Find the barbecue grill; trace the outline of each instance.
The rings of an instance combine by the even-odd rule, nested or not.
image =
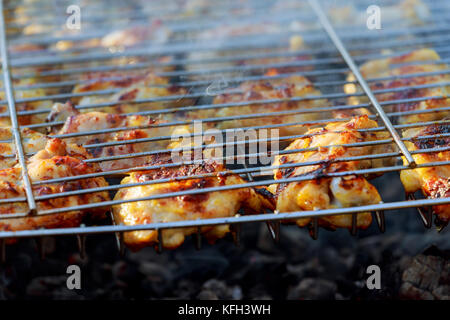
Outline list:
[[[65,18],[54,18],[53,14],[70,5],[65,1],[50,1],[40,8],[31,3],[25,11],[32,19],[26,22],[6,19],[18,4],[1,1],[0,8],[4,13],[0,18],[0,40],[5,100],[0,103],[8,105],[9,111],[0,116],[10,117],[16,146],[16,156],[22,169],[26,197],[0,199],[0,203],[27,202],[29,212],[1,215],[0,219],[46,215],[116,205],[124,202],[158,199],[186,195],[315,179],[312,175],[274,180],[270,172],[275,167],[268,165],[251,165],[234,166],[231,171],[246,178],[248,182],[244,184],[168,193],[130,200],[115,200],[40,211],[35,204],[42,200],[101,191],[115,192],[124,186],[113,180],[133,170],[125,169],[35,182],[31,182],[26,172],[28,154],[23,149],[20,128],[42,129],[62,125],[61,120],[24,125],[19,125],[18,116],[44,114],[51,110],[18,111],[15,104],[42,101],[64,101],[89,95],[101,96],[116,93],[118,89],[101,90],[79,93],[71,93],[69,88],[89,81],[76,79],[81,73],[99,71],[115,71],[132,72],[149,67],[170,67],[174,69],[158,72],[159,75],[170,77],[173,84],[191,89],[188,94],[136,100],[126,103],[135,104],[164,101],[176,101],[183,98],[197,99],[197,103],[188,106],[136,112],[141,115],[159,115],[245,106],[250,102],[213,104],[208,101],[209,96],[227,92],[227,88],[220,88],[212,93],[205,89],[218,79],[229,85],[264,79],[282,79],[296,73],[312,79],[312,85],[323,92],[320,96],[294,97],[292,101],[328,99],[332,105],[305,110],[294,110],[201,119],[207,123],[219,123],[224,121],[282,116],[290,114],[315,113],[369,108],[374,114],[368,117],[379,122],[379,127],[367,131],[387,131],[390,135],[389,139],[372,142],[359,142],[347,147],[394,143],[399,151],[334,160],[341,161],[392,158],[398,162],[392,166],[326,174],[327,177],[386,173],[422,167],[450,165],[448,161],[416,165],[412,154],[445,151],[449,147],[440,147],[412,151],[408,150],[400,133],[402,129],[424,126],[435,123],[449,123],[448,119],[424,123],[398,124],[394,119],[406,112],[388,112],[385,107],[447,97],[406,98],[379,102],[376,94],[388,92],[400,92],[406,88],[371,90],[369,83],[397,78],[364,78],[357,67],[366,60],[400,55],[421,47],[432,47],[442,56],[441,61],[426,62],[448,64],[450,55],[448,40],[450,3],[443,1],[423,1],[430,9],[430,16],[424,18],[422,25],[397,27],[393,21],[382,22],[383,30],[372,30],[332,24],[323,3],[314,0],[297,2],[288,0],[269,17],[267,13],[273,6],[273,1],[249,1],[247,6],[238,3],[208,2],[206,9],[183,14],[180,4],[166,8],[156,2],[147,4],[146,10],[140,10],[139,1],[130,5],[125,13],[118,11],[93,11],[82,6],[82,33],[61,34],[57,32],[65,22]],[[119,249],[123,251],[123,232],[140,230],[157,230],[159,236],[158,251],[163,249],[161,230],[172,228],[197,227],[197,243],[200,248],[202,226],[229,224],[233,227],[236,242],[239,243],[240,227],[243,223],[266,222],[274,240],[279,239],[280,222],[305,217],[313,218],[311,233],[313,238],[318,238],[318,217],[330,215],[353,214],[352,235],[357,233],[356,218],[359,212],[373,212],[381,232],[385,230],[384,211],[416,207],[426,227],[432,227],[432,206],[450,203],[450,198],[415,199],[412,195],[409,199],[364,206],[284,213],[270,212],[264,214],[127,226],[113,224],[96,226],[84,225],[74,228],[46,229],[15,231],[0,231],[1,247],[4,253],[6,239],[11,238],[76,235],[82,251],[85,235],[96,233],[112,233],[117,237]],[[106,50],[98,46],[82,48],[85,41],[102,37],[114,28],[144,24],[157,16],[171,31],[171,38],[165,43],[143,42],[129,48],[114,50]],[[308,25],[306,30],[270,34],[242,35],[218,40],[202,41],[197,38],[198,31],[225,23],[262,23],[268,19],[284,26],[298,19]],[[110,186],[38,196],[32,193],[32,184],[64,182],[100,175],[109,179]],[[294,123],[246,127],[241,129],[274,129],[297,125],[311,126],[349,120],[330,118]],[[13,91],[36,88],[52,88],[61,90],[57,93],[39,97],[16,99]],[[264,58],[279,58],[305,55],[312,58],[302,60],[259,64],[236,65],[232,62]],[[88,149],[136,142],[170,140],[170,136],[84,145]],[[282,50],[288,46],[289,36],[300,33],[308,48],[291,51]],[[89,159],[85,162],[99,162],[130,158],[157,153],[166,149],[141,153]],[[197,60],[189,58],[189,53],[207,51],[221,52],[225,50],[233,54]],[[131,129],[125,127],[53,136],[62,139],[83,135],[92,135]],[[33,23],[46,25],[45,31],[27,37],[19,31]],[[31,44],[45,46],[31,52],[8,53],[8,47]],[[11,79],[25,79],[36,76],[40,81],[33,85],[14,86]],[[285,67],[304,68],[299,71],[269,75],[264,71]],[[356,105],[345,104],[342,100],[353,96],[366,97],[369,102]],[[174,127],[193,124],[193,119],[153,125]],[[342,93],[343,86],[350,83],[358,84],[361,90],[355,93]],[[119,103],[103,103],[92,105],[76,105],[79,110],[111,106]],[[406,78],[450,73],[448,68],[443,71],[399,76]],[[407,114],[431,113],[450,110],[448,106],[444,108],[411,111]],[[73,46],[60,52],[53,46],[61,41],[73,42]],[[450,83],[416,85],[416,89],[446,86]],[[282,99],[250,101],[262,105],[283,101]],[[117,58],[138,58],[134,63],[119,64]],[[280,164],[280,168],[310,165],[315,163]],[[419,139],[436,139],[450,136],[446,134],[419,137]],[[30,67],[46,67],[37,75],[29,71]],[[348,73],[353,73],[357,81],[351,82],[344,79]],[[168,182],[161,179],[127,186]],[[172,56],[171,61],[161,62],[157,58],[165,55]],[[247,160],[258,155],[247,151],[242,157]],[[306,151],[302,150],[281,150],[274,154]],[[279,137],[281,142],[304,136]],[[367,7],[372,1],[358,1],[358,5]],[[138,169],[159,169],[165,165],[158,165]],[[187,70],[186,65],[200,65],[194,70]],[[240,142],[227,142],[218,146],[236,145]],[[211,67],[215,63],[231,63],[225,66]],[[381,1],[380,6],[394,3],[390,1]],[[403,156],[407,164],[397,164]],[[62,78],[57,81],[50,80],[54,75]],[[224,134],[239,128],[221,130]],[[200,178],[193,175],[184,179]],[[244,141],[244,146],[252,141]]]

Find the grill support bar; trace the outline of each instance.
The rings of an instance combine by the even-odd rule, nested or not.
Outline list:
[[[378,113],[378,115],[382,120],[395,142],[406,159],[410,168],[415,168],[416,164],[413,158],[397,132],[375,96],[364,78],[361,74],[353,59],[336,33],[333,27],[324,12],[321,6],[317,0],[308,0],[308,1],[316,14],[322,26],[348,66],[358,81],[361,87]]]
[[[29,179],[24,151],[16,109],[15,100],[11,78],[7,44],[6,35],[5,19],[3,9],[3,0],[0,0],[0,51],[2,62],[4,81],[3,79],[5,94],[7,99],[12,128],[12,132],[14,136],[16,153],[21,167],[21,173],[24,185],[29,210],[28,214],[31,215],[37,214],[37,209],[35,200],[33,195],[30,178]]]
[[[410,200],[354,207],[339,208],[339,210],[333,209],[328,209],[317,211],[299,211],[287,213],[278,213],[238,216],[223,218],[202,219],[182,221],[154,223],[143,225],[137,225],[129,226],[121,225],[99,226],[76,228],[47,229],[39,230],[5,231],[0,233],[0,239],[11,238],[22,238],[38,236],[54,236],[80,234],[95,234],[117,232],[124,232],[146,230],[162,230],[174,228],[201,227],[212,225],[227,224],[238,224],[252,222],[266,222],[292,220],[304,218],[317,218],[330,215],[334,215],[349,214],[361,212],[371,212],[379,210],[391,210],[409,208],[441,205],[449,203],[449,198],[432,199]]]

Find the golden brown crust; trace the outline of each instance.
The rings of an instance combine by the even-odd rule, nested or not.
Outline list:
[[[250,188],[240,188],[242,189],[224,190],[214,192],[186,195],[175,197],[144,201],[131,202],[113,206],[113,210],[115,222],[131,225],[188,220],[228,217],[234,216],[241,208],[250,213],[263,213],[264,198]],[[229,173],[221,174],[218,173],[226,170],[224,166],[214,162],[207,161],[202,164],[130,173],[128,177],[122,180],[122,184],[152,181],[159,179],[170,179],[170,182],[120,189],[114,200],[127,200],[174,192],[186,191],[246,183],[237,175]],[[156,231],[135,231],[125,233],[124,238],[126,244],[133,250],[137,250],[143,247],[156,244],[158,240]],[[181,228],[177,229],[167,229],[162,232],[163,244],[165,248],[173,249],[182,244],[186,236],[196,232],[196,228]],[[211,241],[222,237],[230,231],[228,225],[220,226],[206,226],[201,228],[201,232]],[[212,174],[211,176],[194,179],[180,180],[181,177],[189,177],[195,175],[207,175]],[[158,160],[157,165],[162,163]]]
[[[28,172],[31,182],[43,181],[58,178],[74,176],[98,172],[99,166],[82,161],[90,157],[86,150],[76,145],[67,145],[59,139],[50,139],[46,144],[45,148],[29,159],[27,164]],[[87,212],[100,216],[106,212],[107,208],[98,208],[96,209],[81,210],[48,215],[23,218],[15,218],[0,221],[0,230],[14,231],[41,228],[77,227]],[[98,177],[64,182],[34,185],[33,190],[34,197],[70,191],[87,189],[107,186],[107,182],[102,177]],[[78,195],[49,199],[37,202],[38,212],[51,209],[68,207],[110,200],[107,192],[94,192]],[[8,169],[0,170],[0,195],[2,199],[10,198],[25,197],[25,192],[22,180],[20,166]],[[29,212],[27,202],[15,202],[0,205],[0,215]]]
[[[321,161],[322,163],[315,165],[276,169],[274,175],[275,180],[312,175],[317,178],[305,181],[277,184],[267,187],[275,196],[276,209],[280,212],[303,211],[356,206],[380,203],[381,199],[375,187],[368,182],[364,176],[353,175],[331,178],[323,177],[328,173],[343,172],[387,165],[382,159],[370,160],[360,160],[341,162],[331,162],[335,159],[372,154],[392,151],[392,147],[388,145],[373,145],[357,147],[338,146],[338,145],[383,139],[387,137],[387,133],[373,132],[359,132],[358,129],[365,129],[377,127],[377,124],[366,116],[359,116],[347,122],[331,123],[324,128],[318,128],[310,130],[305,134],[309,137],[295,140],[286,150],[292,150],[308,148],[319,148],[314,150],[277,156],[273,164],[275,166],[315,161]],[[319,219],[320,225],[332,228],[351,228],[351,215],[346,215],[324,217]],[[371,213],[359,213],[357,221],[357,227],[365,229],[371,224]],[[306,225],[312,220],[308,218],[295,221],[300,226]]]
[[[74,87],[74,93],[86,92],[94,90],[121,89],[117,93],[110,95],[95,95],[85,96],[78,101],[79,106],[107,103],[124,102],[115,105],[82,110],[87,111],[95,111],[119,114],[126,113],[133,113],[158,109],[182,106],[191,102],[191,100],[183,98],[188,92],[185,88],[169,85],[167,79],[157,76],[153,73],[145,72],[136,76],[130,76],[126,79],[122,81],[116,81],[97,77],[97,75],[87,75],[87,77],[91,77],[95,80],[87,84]],[[126,103],[133,101],[171,96],[176,95],[182,97],[175,100],[160,101],[140,103]]]
[[[125,155],[160,150],[171,149],[177,146],[177,142],[171,139],[130,143],[126,143],[127,140],[145,139],[155,137],[171,137],[172,134],[189,134],[188,127],[184,126],[170,127],[158,126],[166,121],[156,119],[146,116],[135,115],[129,116],[99,112],[89,112],[71,116],[67,119],[63,127],[59,132],[61,135],[73,133],[77,133],[117,128],[131,128],[128,130],[120,130],[99,134],[94,134],[67,138],[66,142],[82,145],[86,145],[117,142],[123,140],[123,144],[105,146],[101,146],[94,148],[89,148],[89,152],[96,158]],[[136,157],[99,162],[102,171],[108,171],[142,166],[151,161],[155,157],[152,155]],[[134,127],[145,127],[141,129]]]
[[[244,82],[237,88],[243,93],[228,93],[217,96],[214,100],[214,104],[233,103],[271,99],[284,99],[288,100],[294,97],[316,96],[321,94],[307,79],[301,76],[292,76],[284,79],[264,80],[253,82]],[[275,103],[247,105],[236,107],[215,109],[206,113],[202,113],[201,116],[218,117],[225,117],[243,115],[248,115],[294,110],[302,110],[312,108],[326,107],[328,103],[325,99],[313,99],[315,100],[291,101],[284,101]],[[221,122],[218,126],[220,129],[235,128],[239,128],[253,126],[262,126],[272,124],[292,123],[317,119],[320,113],[299,113],[290,115],[282,116],[261,117],[251,119],[237,120]],[[283,136],[302,133],[307,130],[305,126],[297,125],[298,126],[282,127],[279,128],[279,135]]]
[[[140,84],[143,86],[160,85],[168,85],[168,80],[167,78],[156,76],[151,70],[145,69],[130,73],[125,73],[122,71],[86,72],[79,77],[83,84],[78,84],[74,87],[73,92],[78,93],[93,91],[112,89],[120,89],[127,88],[133,85]]]
[[[447,107],[450,103],[450,98],[447,98],[450,92],[450,86],[436,86],[438,87],[417,89],[412,88],[388,93],[382,93],[376,95],[379,101],[386,101],[417,98],[426,97],[430,98],[423,101],[395,104],[389,108],[393,112],[402,112],[405,114],[398,117],[398,123],[412,123],[437,120],[447,117],[449,113],[446,111],[429,113],[411,114],[408,112],[422,110],[427,110]],[[428,61],[439,61],[440,57],[434,50],[428,49],[420,49],[407,54],[395,57],[370,61],[361,66],[360,70],[362,75],[366,78],[377,78],[442,71],[447,69],[447,65],[436,63],[425,63]],[[450,78],[449,74],[438,74],[440,75],[418,76],[403,78],[400,77],[389,80],[370,82],[371,90],[381,90],[440,83],[449,82]],[[351,97],[350,102],[356,104],[367,102],[363,97]],[[346,93],[352,93],[356,92],[356,87],[352,83],[345,86]],[[401,65],[410,62],[421,62],[421,64]],[[431,98],[441,96],[446,98],[438,99]],[[354,80],[354,76],[349,76],[349,80]]]
[[[401,171],[400,176],[406,192],[411,193],[421,190],[426,197],[434,199],[435,198],[450,197],[450,165],[434,166]],[[443,124],[435,124],[424,127],[405,130],[403,134],[404,138],[413,138],[412,141],[405,142],[409,150],[425,150],[433,148],[447,148],[450,144],[450,138],[446,137],[424,139],[413,139],[419,136],[429,136],[443,134],[448,134],[450,130],[450,125],[447,123]],[[450,151],[446,150],[438,152],[431,152],[414,154],[413,157],[417,164],[425,164],[435,162],[444,162],[450,160]],[[442,222],[448,223],[450,219],[450,205],[439,205],[432,208]]]

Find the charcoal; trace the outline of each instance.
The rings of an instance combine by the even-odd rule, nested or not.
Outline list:
[[[409,234],[400,230],[389,230],[384,235],[360,232],[357,238],[351,237],[346,230],[330,231],[320,230],[320,238],[316,241],[311,239],[306,231],[294,226],[282,226],[281,242],[274,244],[265,225],[250,224],[243,226],[243,240],[240,247],[236,247],[229,238],[218,241],[214,246],[204,242],[202,250],[196,250],[194,243],[188,241],[181,247],[173,251],[166,250],[159,254],[151,247],[134,253],[127,251],[123,258],[118,254],[113,237],[109,235],[90,236],[86,244],[87,258],[83,260],[78,252],[73,238],[57,238],[54,250],[42,261],[32,241],[22,241],[9,247],[7,260],[0,268],[0,299],[164,299],[334,299],[338,300],[357,299],[448,299],[450,284],[448,250],[448,230],[439,234],[432,230]],[[80,265],[82,278],[82,289],[73,291],[66,288],[66,269],[71,264]],[[370,265],[380,266],[382,288],[378,290],[369,290],[366,285],[367,274],[365,269]]]
[[[294,300],[298,300],[333,299],[337,290],[337,285],[333,282],[328,280],[315,278],[305,278],[296,286],[290,290],[288,294],[287,299]]]
[[[400,290],[400,296],[405,299],[436,300],[450,300],[450,263],[445,255],[428,254],[424,253],[416,256],[403,273],[402,278],[402,284]]]

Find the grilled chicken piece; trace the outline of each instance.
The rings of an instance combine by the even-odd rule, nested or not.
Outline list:
[[[54,50],[63,52],[71,49],[70,55],[77,54],[76,49],[80,54],[87,49],[100,50],[105,49],[112,53],[124,51],[131,47],[137,47],[140,49],[144,49],[148,48],[150,51],[163,45],[170,39],[171,33],[169,29],[162,24],[160,20],[155,20],[147,24],[114,30],[102,37],[81,41],[62,40],[57,42],[54,46]],[[118,66],[122,66],[148,62],[150,58],[140,55],[134,56],[126,55],[112,59],[106,62],[101,60],[79,63],[72,63],[61,66],[64,69],[92,67],[104,67],[111,64],[113,70]],[[152,59],[156,60],[160,63],[152,67],[153,72],[162,72],[174,70],[174,66],[166,63],[172,60],[172,56],[157,56],[153,55]],[[120,70],[122,77],[126,74],[132,74],[139,69]],[[65,30],[59,33],[59,36],[68,36]],[[118,28],[112,24],[111,28]]]
[[[15,156],[16,153],[15,148],[15,144],[14,137],[12,131],[10,127],[0,127],[0,141],[5,141],[5,142],[0,142],[0,170],[3,169],[11,168],[16,165],[18,161]],[[23,145],[25,154],[35,153],[45,148],[46,143],[49,139],[48,137],[38,132],[26,128],[21,130],[22,144]],[[6,142],[8,140],[10,142]]]
[[[77,84],[72,91],[74,93],[81,93],[101,90],[116,89],[123,89],[138,84],[141,86],[168,86],[170,81],[166,78],[160,77],[156,75],[149,68],[131,73],[124,73],[124,71],[93,72],[84,73],[78,78],[81,80],[81,84]]]
[[[160,45],[166,43],[169,39],[171,35],[171,31],[163,24],[161,20],[156,20],[145,24],[114,30],[108,33],[102,37],[81,41],[61,40],[56,45],[56,49],[63,51],[74,48],[75,46],[80,47],[80,45],[83,49],[101,47],[108,49],[113,52],[118,51],[122,51],[126,48],[134,46],[143,45],[150,47],[154,45]],[[67,35],[67,29],[55,34],[60,36]],[[110,26],[116,28],[116,26]]]
[[[375,95],[379,101],[388,101],[393,100],[426,97],[442,96],[447,98],[437,99],[429,99],[418,102],[395,104],[389,109],[394,112],[404,112],[405,114],[398,117],[398,123],[412,123],[437,120],[448,117],[449,111],[423,113],[417,114],[410,114],[410,111],[427,110],[447,107],[450,103],[450,86],[443,85],[438,87],[417,89],[412,88],[390,93],[383,93]],[[439,64],[440,57],[433,49],[420,49],[401,56],[370,61],[362,65],[360,69],[363,76],[367,78],[372,78],[409,75],[418,73],[443,71],[448,68],[446,64]],[[370,82],[372,90],[394,89],[393,88],[443,83],[450,81],[450,75],[446,74],[438,74],[438,75],[407,77],[409,78],[398,78],[391,80]],[[346,84],[345,89],[346,93],[355,93],[357,90],[354,84]],[[358,97],[351,97],[351,103],[356,104],[367,102],[364,98]],[[419,64],[396,66],[398,64],[408,63],[410,62],[419,62]],[[348,80],[353,82],[354,76],[350,75]],[[435,64],[429,63],[425,61],[435,61]]]
[[[280,212],[305,211],[358,206],[380,203],[381,199],[379,194],[375,187],[367,181],[363,175],[352,175],[341,177],[328,178],[320,176],[328,173],[343,172],[382,166],[386,165],[386,160],[380,159],[339,162],[331,163],[333,159],[375,154],[392,151],[392,147],[388,145],[372,145],[357,147],[338,146],[338,145],[372,141],[388,138],[388,133],[378,132],[356,131],[363,129],[376,128],[377,124],[366,116],[360,116],[346,122],[328,124],[325,128],[317,128],[309,130],[306,134],[311,136],[296,140],[285,150],[293,150],[307,148],[319,148],[316,150],[289,154],[276,157],[273,165],[294,164],[315,161],[323,161],[323,164],[276,169],[274,173],[274,179],[280,179],[298,177],[309,175],[317,176],[317,179],[280,184],[273,184],[267,188],[274,194],[276,209]],[[336,215],[319,218],[319,225],[330,228],[352,228],[352,215]],[[357,227],[364,229],[370,225],[372,220],[370,213],[358,213],[357,218]],[[300,226],[306,226],[312,219],[306,218],[295,221]]]
[[[411,194],[421,189],[423,194],[429,198],[435,198],[450,197],[450,165],[434,166],[401,171],[400,177],[407,194]],[[434,148],[447,148],[450,144],[450,137],[422,139],[414,139],[421,136],[427,136],[443,134],[448,134],[450,131],[450,124],[447,123],[443,124],[433,124],[426,127],[408,129],[404,131],[403,137],[413,139],[412,141],[404,141],[410,151],[419,150],[424,150]],[[450,151],[446,150],[438,152],[414,154],[413,157],[417,164],[425,164],[435,162],[444,162],[450,160]],[[445,223],[450,222],[450,204],[434,206],[433,209],[439,220]],[[407,164],[405,158],[403,163]]]
[[[115,89],[122,89],[116,93],[111,95],[98,95],[84,96],[79,102],[79,106],[107,103],[124,102],[120,104],[83,110],[88,111],[98,111],[110,113],[132,113],[181,106],[193,102],[190,100],[182,97],[188,93],[186,89],[180,87],[168,85],[168,80],[154,75],[152,72],[143,76],[123,82],[119,81],[103,80],[99,79],[95,81],[90,85],[84,86],[76,86],[74,92],[88,92],[94,90]],[[144,99],[150,99],[176,95],[181,97],[177,99],[142,103],[126,103],[133,101]]]
[[[120,48],[134,46],[147,42],[151,41],[151,45],[158,44],[162,44],[168,41],[170,37],[171,33],[169,29],[164,26],[160,20],[157,20],[147,25],[134,26],[126,29],[116,30],[111,32],[102,38],[100,42],[101,46],[107,48]]]
[[[98,112],[90,112],[70,116],[66,121],[63,127],[59,132],[60,135],[118,128],[131,128],[127,130],[120,130],[98,134],[89,134],[67,138],[65,142],[82,145],[86,145],[106,143],[123,142],[117,145],[101,146],[93,148],[89,148],[89,152],[96,158],[116,156],[159,150],[172,149],[178,146],[178,141],[173,139],[127,143],[127,140],[143,139],[155,137],[173,136],[174,137],[184,134],[189,134],[188,126],[166,127],[158,126],[166,121],[154,119],[150,117],[136,115],[128,116]],[[109,161],[100,162],[100,166],[103,171],[108,171],[120,169],[131,168],[144,165],[152,159],[152,155],[143,156]],[[135,128],[148,126],[148,128]]]
[[[50,110],[52,105],[51,101],[45,100],[47,101],[36,101],[32,102],[16,103],[16,108],[17,112],[25,111],[40,110]],[[25,89],[15,90],[15,99],[26,99],[40,97],[44,97],[48,94],[46,90],[37,88],[38,89]],[[46,113],[40,113],[42,114],[22,115],[18,115],[19,125],[27,125],[32,124],[41,123],[45,121]],[[38,80],[31,78],[27,79],[23,79],[14,81],[14,86],[24,86],[36,84]],[[0,127],[6,127],[11,126],[10,116],[0,117]],[[9,111],[7,103],[0,106],[0,113],[8,113]],[[6,101],[6,95],[3,89],[0,93],[0,99]]]
[[[29,159],[27,166],[30,180],[34,182],[93,173],[100,171],[97,165],[84,162],[89,156],[85,149],[76,145],[68,145],[58,139],[50,139],[42,150]],[[13,231],[42,228],[51,228],[74,227],[79,225],[83,218],[88,212],[96,216],[101,216],[106,212],[107,208],[97,208],[60,213],[53,215],[46,215],[23,218],[16,218],[0,220],[0,230],[7,231]],[[39,196],[77,190],[107,186],[107,182],[101,177],[70,181],[62,183],[54,183],[33,185],[33,196]],[[37,202],[38,211],[93,203],[110,200],[107,192],[93,192],[86,194],[50,199]],[[25,197],[25,190],[23,185],[20,166],[16,166],[12,168],[0,170],[0,194],[2,199]],[[0,216],[4,215],[29,212],[27,202],[16,202],[14,203],[0,204]]]
[[[213,104],[234,103],[270,99],[289,99],[295,97],[317,96],[321,94],[307,79],[301,76],[292,76],[287,78],[270,80],[266,81],[246,82],[242,83],[238,88],[240,92],[236,93],[227,93],[216,96]],[[269,113],[286,111],[305,110],[312,108],[326,107],[328,101],[324,99],[312,99],[314,100],[288,101],[284,101],[275,103],[246,105],[236,107],[215,109],[209,111],[202,114],[211,117],[226,117],[244,115],[252,115],[262,113]],[[293,123],[318,119],[320,113],[298,113],[284,116],[257,117],[248,119],[221,122],[218,126],[221,129],[234,128],[238,128],[250,126],[261,126],[273,124]],[[302,133],[306,131],[305,126],[299,125],[284,127],[279,127],[279,135],[283,136]],[[196,111],[196,115],[201,114]]]
[[[199,194],[188,195],[144,201],[129,202],[113,206],[114,219],[117,224],[121,223],[128,226],[143,224],[226,217],[234,216],[241,208],[250,213],[262,213],[265,199],[252,188],[241,188],[243,189],[224,190]],[[174,168],[166,168],[150,171],[134,172],[122,180],[121,184],[140,183],[162,179],[170,179],[171,182],[138,186],[119,190],[114,199],[119,200],[128,200],[180,191],[199,190],[207,188],[242,184],[246,182],[237,175],[230,173],[218,173],[226,170],[224,166],[207,159],[204,163],[197,165],[191,165]],[[141,231],[125,232],[124,237],[125,243],[133,250],[158,243],[157,232],[153,231]],[[184,241],[185,237],[196,232],[198,228],[179,228],[162,230],[163,247],[171,249],[180,246]],[[229,231],[229,225],[207,226],[201,228],[201,231],[209,241],[224,237]],[[176,180],[196,175],[211,175],[211,176],[194,179]],[[172,162],[163,160],[155,163],[159,165]]]

